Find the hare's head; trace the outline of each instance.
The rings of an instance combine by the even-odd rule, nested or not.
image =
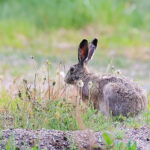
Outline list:
[[[87,62],[88,64],[89,60],[91,60],[95,50],[96,49],[98,40],[96,38],[94,39],[88,44],[88,41],[85,39],[83,39],[79,45],[78,52],[78,64],[76,64],[70,67],[70,68],[65,78],[65,82],[69,84],[74,84],[84,76],[87,72]]]

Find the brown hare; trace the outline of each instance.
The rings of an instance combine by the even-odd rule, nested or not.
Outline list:
[[[87,39],[83,39],[80,44],[78,50],[78,64],[75,65],[70,68],[65,78],[65,82],[69,84],[76,85],[79,80],[82,80],[84,84],[82,90],[82,97],[83,101],[85,101],[89,99],[89,94],[94,106],[94,108],[99,110],[106,115],[108,115],[112,114],[113,116],[117,116],[121,114],[124,116],[133,116],[146,109],[148,104],[148,100],[144,92],[137,84],[132,81],[128,80],[127,78],[115,75],[97,75],[93,73],[89,73],[87,68],[87,64],[92,58],[96,48],[98,40],[94,39],[89,45]],[[92,83],[92,87],[90,90],[88,87],[89,82]]]

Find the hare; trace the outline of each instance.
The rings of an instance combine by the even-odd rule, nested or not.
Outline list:
[[[103,114],[108,115],[112,114],[113,116],[117,116],[121,115],[126,116],[133,116],[146,109],[148,104],[148,100],[143,90],[135,83],[124,77],[119,76],[115,75],[97,75],[88,71],[87,66],[88,63],[92,58],[94,54],[95,50],[97,46],[98,41],[95,37],[90,43],[85,39],[83,39],[79,45],[78,52],[78,64],[73,65],[69,70],[65,78],[65,82],[68,84],[77,85],[78,80],[82,80],[84,84],[82,90],[82,97],[83,101],[87,101],[89,98],[89,94],[92,101],[95,109],[96,109],[100,110]],[[88,87],[88,82],[92,83],[92,87],[90,90]]]

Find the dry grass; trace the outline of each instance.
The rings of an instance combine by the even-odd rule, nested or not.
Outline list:
[[[75,108],[75,119],[77,122],[79,129],[86,129],[86,127],[84,123],[83,122],[81,115],[86,109],[84,108],[86,107],[83,103],[79,104],[80,103],[76,100],[79,100],[79,96],[75,87],[66,85],[64,82],[64,73],[63,66],[59,65],[56,71],[56,77],[54,78],[51,77],[50,69],[51,65],[49,61],[45,61],[47,62],[41,66],[38,70],[36,65],[37,65],[35,60],[33,60],[34,65],[34,69],[32,73],[32,75],[23,75],[8,82],[4,82],[8,79],[1,79],[0,99],[2,99],[1,111],[1,115],[3,115],[7,112],[11,117],[12,111],[19,110],[23,110],[19,113],[23,115],[24,115],[25,110],[26,110],[31,118],[34,118],[34,111],[33,105],[39,105],[40,109],[42,109],[42,113],[46,114],[47,112],[47,105],[51,105],[51,103],[55,103],[56,101],[60,101],[57,103],[57,107],[61,107],[61,105],[68,105],[71,108]],[[60,119],[60,112],[56,110],[56,119]],[[13,119],[9,122],[13,121],[11,126],[13,126],[14,122],[14,118],[12,117]],[[43,121],[47,122],[48,120],[46,119]],[[65,100],[65,104],[63,102],[63,100]]]
[[[35,129],[44,128],[66,130],[89,129],[99,130],[103,130],[110,129],[114,128],[114,123],[115,121],[119,127],[120,123],[116,119],[109,121],[99,112],[90,107],[82,102],[78,102],[82,99],[79,96],[79,91],[83,89],[77,90],[75,87],[64,84],[64,67],[61,63],[55,70],[56,77],[52,75],[51,70],[52,65],[48,60],[39,68],[33,57],[33,66],[32,72],[20,76],[16,78],[8,77],[1,77],[0,84],[0,114],[2,121],[0,125],[1,129],[12,127],[27,128]],[[140,126],[145,123],[149,124],[149,111],[141,115],[142,117],[124,119],[125,123],[130,126]],[[141,123],[138,125],[137,121]]]

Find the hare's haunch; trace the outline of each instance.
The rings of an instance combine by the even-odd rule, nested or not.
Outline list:
[[[90,97],[93,103],[95,108],[100,110],[103,114],[110,115],[111,112],[113,116],[117,116],[121,114],[124,116],[133,116],[146,109],[148,104],[148,100],[143,90],[135,83],[124,77],[122,77],[114,75],[105,75],[99,76],[93,73],[89,73],[87,70],[87,65],[89,60],[90,61],[91,60],[96,49],[98,40],[94,39],[91,43],[88,44],[88,41],[84,39],[81,42],[78,49],[78,64],[75,65],[70,68],[65,78],[65,82],[69,84],[76,85],[78,80],[82,80],[84,84],[82,91],[83,102],[89,99],[89,94],[90,92]],[[89,89],[88,84],[89,82],[92,83],[92,88]]]

